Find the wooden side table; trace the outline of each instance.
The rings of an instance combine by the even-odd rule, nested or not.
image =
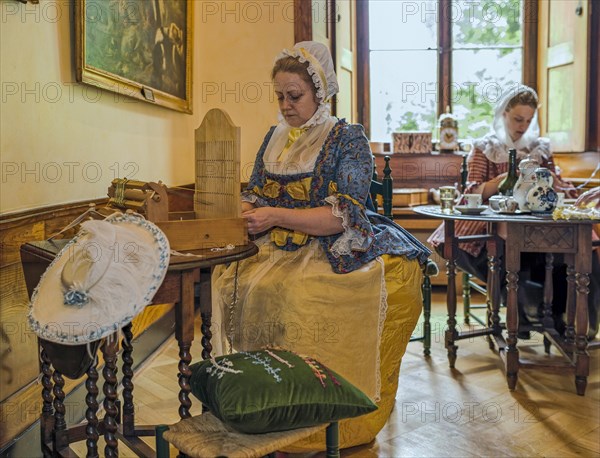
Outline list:
[[[519,368],[524,367],[541,368],[555,372],[567,372],[575,374],[575,384],[578,395],[585,395],[589,370],[589,355],[587,349],[589,276],[591,272],[592,256],[592,221],[550,221],[544,224],[529,220],[521,221],[511,218],[504,223],[504,227],[500,227],[506,240],[507,310],[507,349],[502,354],[505,358],[506,375],[509,388],[515,390]],[[517,346],[518,313],[517,308],[517,285],[520,268],[520,256],[522,252],[546,253],[546,272],[544,286],[544,316],[542,320],[547,352],[549,348],[548,342],[554,344],[565,357],[566,363],[562,365],[553,365],[536,361],[520,361]],[[553,253],[563,253],[567,267],[567,315],[565,335],[561,337],[555,329],[552,314],[553,287],[552,282]]]
[[[557,373],[571,373],[575,375],[576,390],[579,395],[585,395],[589,370],[589,357],[587,348],[589,276],[591,272],[592,246],[592,226],[600,221],[588,220],[555,221],[549,217],[538,217],[530,215],[507,215],[497,214],[488,209],[479,215],[443,214],[437,206],[423,206],[413,208],[416,213],[445,220],[445,235],[444,256],[447,260],[449,282],[447,291],[448,329],[444,335],[450,367],[454,367],[457,354],[455,341],[476,336],[487,335],[494,338],[499,348],[499,354],[504,362],[508,387],[513,391],[516,387],[519,368],[524,367],[550,370]],[[518,313],[517,288],[520,266],[520,256],[522,252],[546,253],[546,272],[544,286],[544,316],[542,320],[542,330],[545,340],[546,352],[553,343],[564,357],[564,361],[559,364],[551,364],[539,361],[520,360],[517,345]],[[483,241],[487,243],[489,259],[488,293],[490,306],[488,327],[474,331],[458,332],[456,326],[455,254],[460,242]],[[555,329],[551,311],[553,294],[552,277],[553,256],[552,252],[564,254],[567,265],[567,318],[565,335],[561,337]],[[507,283],[507,314],[506,318],[507,338],[503,336],[498,315],[500,298],[500,257],[504,252]],[[472,220],[486,222],[488,234],[472,236],[455,236],[455,221]]]
[[[105,339],[102,348],[105,364],[103,371],[103,385],[105,416],[101,422],[97,417],[98,374],[96,364],[92,364],[87,371],[86,424],[68,427],[65,420],[64,383],[63,374],[53,368],[51,359],[42,344],[41,359],[42,387],[42,411],[40,416],[42,451],[45,456],[75,456],[68,444],[86,439],[87,457],[98,457],[97,440],[102,433],[107,443],[102,456],[118,456],[118,440],[122,441],[140,456],[154,456],[154,451],[139,437],[155,435],[155,425],[135,425],[133,397],[133,369],[131,324],[123,328],[124,337],[122,343],[123,376],[121,381],[123,386],[122,407],[117,395],[118,380],[116,367],[118,348],[117,336]],[[194,291],[196,283],[200,283],[200,303],[202,342],[202,358],[209,358],[212,350],[210,329],[212,313],[210,278],[214,266],[238,261],[252,256],[259,251],[255,244],[251,243],[231,250],[213,251],[209,249],[192,251],[197,257],[172,256],[166,276],[153,300],[154,304],[175,303],[176,316],[175,333],[179,347],[179,414],[182,419],[190,417],[191,400],[189,396],[191,391],[189,380],[191,373],[189,366],[192,358],[190,350],[194,336]],[[29,296],[49,264],[68,240],[59,240],[54,242],[31,242],[21,246],[21,257]]]

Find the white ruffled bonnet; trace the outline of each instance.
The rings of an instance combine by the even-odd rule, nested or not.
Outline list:
[[[322,102],[327,102],[338,92],[339,88],[336,75],[334,70],[333,61],[329,49],[324,44],[313,41],[304,41],[298,43],[291,49],[285,49],[277,56],[276,61],[287,56],[297,58],[301,63],[309,62],[308,71],[312,78],[317,90],[317,98]]]
[[[331,98],[338,92],[339,88],[330,51],[327,46],[321,43],[313,41],[304,41],[296,44],[290,49],[285,49],[276,57],[275,62],[285,57],[292,57],[297,59],[302,63],[308,62],[308,72],[316,88],[316,95],[319,102],[319,107],[311,119],[301,127],[308,127],[325,122],[329,118],[331,111]],[[280,122],[287,124],[280,113]]]

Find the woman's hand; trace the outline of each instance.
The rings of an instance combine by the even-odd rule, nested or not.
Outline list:
[[[241,206],[241,211],[244,212],[248,211],[252,209],[256,208],[254,204],[250,202],[246,201],[242,201]]]
[[[482,184],[481,189],[475,190],[472,192],[481,192],[483,201],[489,200],[489,197],[498,193],[498,189],[500,184],[508,174],[507,172],[501,174]]]
[[[281,227],[289,230],[301,232],[314,236],[324,236],[336,234],[344,231],[342,219],[333,215],[331,206],[327,205],[321,207],[298,209],[291,209],[279,207],[259,207],[242,212],[242,217],[246,218],[248,225],[248,232],[253,235],[267,231],[274,227]]]
[[[277,225],[277,212],[279,209],[272,207],[258,207],[260,208],[255,208],[242,212],[242,217],[246,219],[248,224],[248,231],[250,235],[258,234],[266,231]]]
[[[596,201],[595,208],[600,209],[600,185],[599,187],[593,188],[583,193],[576,201],[574,205],[577,207],[584,207],[588,206],[592,202]]]

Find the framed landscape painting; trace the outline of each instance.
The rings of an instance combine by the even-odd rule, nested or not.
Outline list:
[[[187,113],[192,113],[192,46],[193,40],[192,9],[193,0],[76,0],[75,20],[76,32],[76,56],[77,80],[126,96]]]

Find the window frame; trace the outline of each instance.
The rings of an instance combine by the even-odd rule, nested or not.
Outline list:
[[[364,125],[366,133],[370,136],[370,94],[369,29],[368,0],[356,0],[357,66],[357,89],[358,117],[357,121]],[[587,84],[586,151],[600,152],[600,41],[592,39],[593,32],[588,35],[588,67]],[[538,70],[538,0],[524,0],[523,49],[523,62],[532,62],[536,65],[522,65],[522,80],[528,85],[537,90]],[[313,39],[312,25],[312,0],[294,0],[294,38],[296,42]],[[600,2],[588,0],[589,10],[589,31],[600,29]],[[440,71],[451,76],[450,67]],[[333,9],[333,3],[337,0],[329,0]],[[445,107],[443,100],[438,106]]]
[[[363,125],[368,137],[370,137],[370,58],[369,29],[369,0],[357,1],[357,54],[358,70],[357,74],[358,94],[358,122]],[[451,88],[452,68],[452,23],[450,15],[438,14],[441,19],[438,24],[438,91],[437,116],[445,112],[445,108],[452,105],[450,91],[444,88]],[[524,0],[523,9],[523,42],[522,65],[522,81],[527,85],[537,90],[537,46],[538,24],[538,7],[537,0]],[[447,4],[450,0],[438,0],[438,5]],[[536,65],[525,65],[525,62],[534,62]]]

